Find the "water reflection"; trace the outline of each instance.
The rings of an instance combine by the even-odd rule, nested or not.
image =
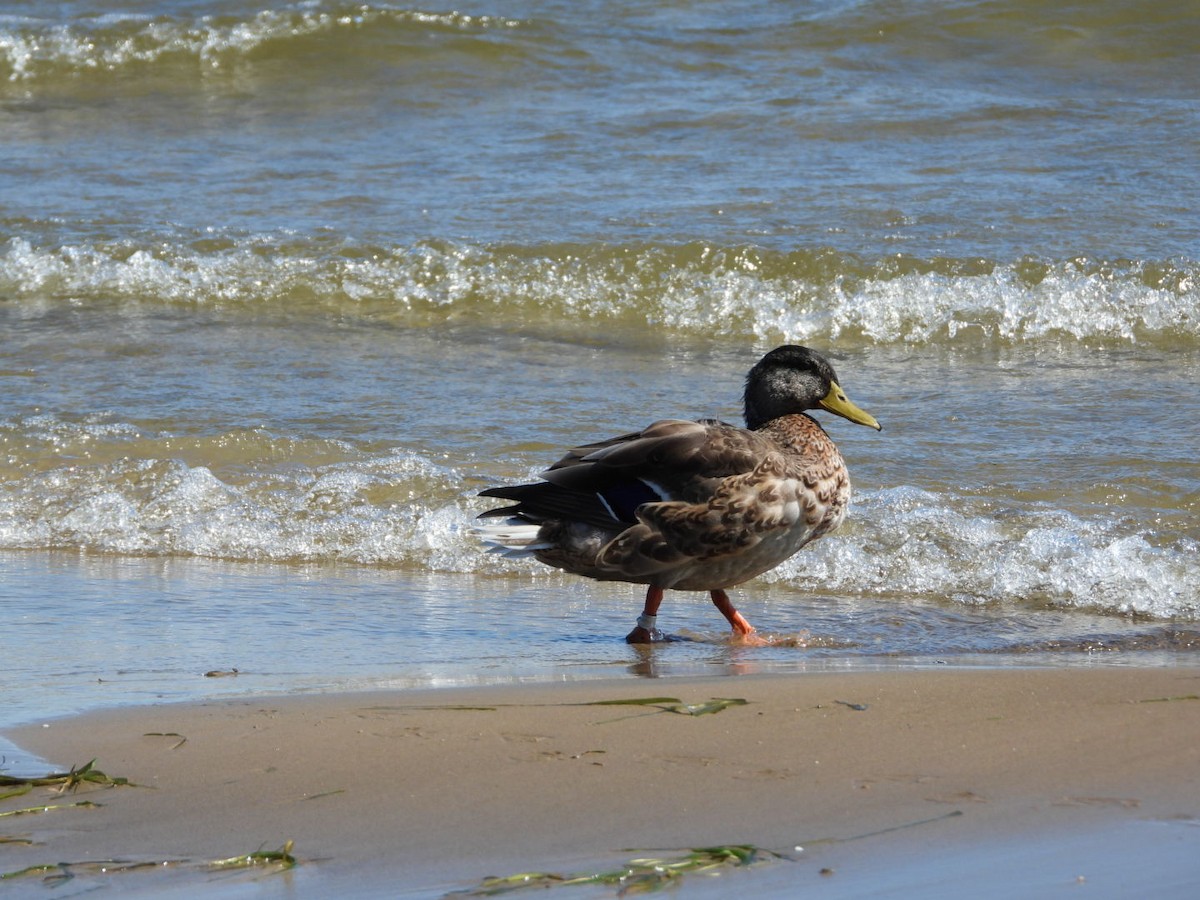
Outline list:
[[[6,627],[0,634],[4,700],[0,707],[0,726],[104,707],[251,695],[633,677],[732,676],[922,665],[1164,664],[1200,656],[1200,631],[1168,623],[1008,605],[975,608],[930,600],[888,600],[804,594],[784,586],[748,585],[739,604],[752,611],[765,645],[747,647],[714,627],[711,606],[701,595],[677,595],[661,622],[677,639],[648,646],[628,646],[623,639],[638,606],[637,590],[556,576],[513,578],[403,572],[366,566],[245,564],[200,559],[111,557],[33,552],[0,554],[0,580],[6,588]],[[237,669],[237,677],[207,678],[204,673]]]

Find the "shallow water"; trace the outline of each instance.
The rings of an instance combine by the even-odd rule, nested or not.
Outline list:
[[[0,631],[0,724],[106,705],[266,691],[843,665],[1129,661],[1155,665],[1193,656],[1200,612],[1200,467],[1194,455],[1200,408],[1200,234],[1196,24],[1170,3],[1131,12],[1126,4],[746,2],[733,11],[701,4],[527,2],[453,11],[380,4],[175,0],[169,3],[0,5],[0,595],[8,626]],[[697,597],[670,598],[662,613],[667,631],[711,637],[639,653],[620,642],[639,606],[636,588],[590,584],[483,554],[469,530],[482,486],[531,476],[569,447],[673,416],[737,417],[741,378],[762,351],[789,340],[828,352],[851,396],[885,425],[881,435],[836,419],[825,423],[847,458],[857,491],[848,525],[740,592],[738,606],[779,644],[754,650],[720,644],[715,613]],[[204,679],[203,671],[237,667],[237,677]]]
[[[722,621],[702,594],[672,594],[659,620],[676,640],[651,647],[629,647],[621,639],[640,608],[637,587],[581,583],[564,576],[422,573],[378,565],[253,563],[178,557],[82,556],[60,553],[0,553],[6,616],[0,725],[34,722],[105,707],[280,693],[317,692],[629,677],[646,678],[945,665],[1167,665],[1200,662],[1200,630],[1193,624],[1168,624],[1088,612],[996,604],[971,607],[918,597],[878,598],[852,594],[810,594],[785,582],[748,585],[739,595],[740,605],[770,643],[763,648],[731,644]]]

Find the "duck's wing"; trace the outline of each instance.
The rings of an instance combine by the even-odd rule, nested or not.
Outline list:
[[[687,485],[698,480],[720,478],[752,470],[773,447],[771,440],[753,432],[713,419],[695,421],[670,419],[655,422],[643,430],[575,448],[542,474],[546,481],[566,487],[581,489],[596,489],[616,480],[641,479],[654,482],[659,489],[659,500],[677,499],[674,489],[681,488],[688,494]]]
[[[771,440],[732,425],[709,419],[700,421],[660,420],[642,430],[574,448],[542,474],[543,482],[486,489],[480,495],[513,500],[517,505],[489,511],[484,516],[520,515],[536,523],[552,519],[584,523],[618,531],[638,522],[637,509],[645,504],[675,501],[703,502],[715,488],[717,479],[751,470],[770,448]]]
[[[690,421],[664,420],[640,432],[574,450],[542,476],[561,490],[598,498],[622,525],[596,557],[597,568],[627,580],[672,579],[703,562],[733,558],[752,550],[766,534],[790,526],[786,485],[788,463],[779,446],[769,437],[714,420]],[[741,563],[734,563],[728,571],[737,571]]]

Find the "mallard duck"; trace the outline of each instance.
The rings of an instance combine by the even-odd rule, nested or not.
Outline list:
[[[481,514],[480,518],[503,517],[505,521],[479,527],[483,539],[508,556],[531,556],[549,566],[595,579],[648,585],[642,616],[625,640],[633,644],[663,640],[656,618],[665,590],[706,591],[739,638],[753,640],[754,629],[734,607],[725,591],[779,565],[808,543],[836,528],[844,519],[850,497],[850,479],[840,452],[821,426],[805,411],[821,408],[859,424],[882,430],[875,418],[848,400],[829,361],[806,346],[784,345],[766,354],[747,374],[744,395],[745,429],[713,419],[657,421],[640,431],[577,447],[545,471],[540,482],[484,489],[479,495],[516,502]]]

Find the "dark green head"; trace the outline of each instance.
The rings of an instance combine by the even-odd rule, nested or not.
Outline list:
[[[780,416],[803,412],[820,407],[853,422],[882,430],[875,418],[850,401],[838,382],[833,366],[823,356],[808,348],[796,345],[784,345],[769,352],[748,372],[744,396],[746,426],[754,430]]]

